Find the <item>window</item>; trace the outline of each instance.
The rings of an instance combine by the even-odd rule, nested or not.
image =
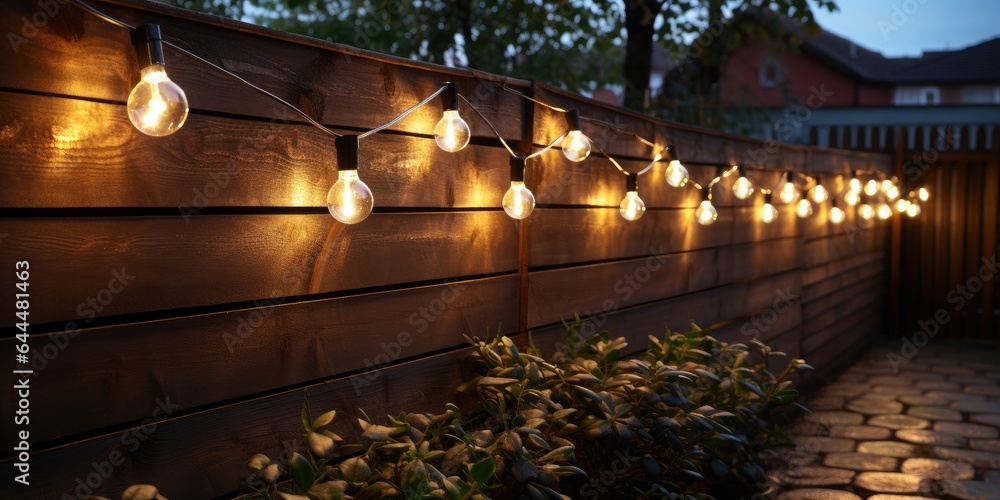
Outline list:
[[[1000,104],[1000,86],[977,85],[979,86],[967,86],[963,88],[962,99],[962,104]]]
[[[935,86],[927,86],[921,87],[912,86],[908,87],[899,87],[895,88],[894,105],[941,105],[940,88]]]
[[[761,86],[765,88],[773,88],[783,81],[783,72],[779,63],[773,57],[768,57],[764,62],[764,63],[760,70],[759,78]]]

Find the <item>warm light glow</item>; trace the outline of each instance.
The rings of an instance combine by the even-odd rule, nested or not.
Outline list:
[[[927,201],[929,198],[929,193],[927,189],[923,187],[921,187],[918,191],[918,197],[920,201]]]
[[[628,191],[625,197],[620,204],[620,212],[623,218],[630,221],[638,220],[644,214],[646,207],[644,203],[638,195],[637,191]]]
[[[900,193],[898,187],[892,184],[885,192],[885,196],[890,200],[894,200],[899,198]]]
[[[866,203],[860,206],[858,210],[859,215],[865,220],[871,220],[875,215],[875,211],[873,207]]]
[[[917,216],[921,213],[921,209],[919,203],[911,203],[907,209],[907,215],[912,218]]]
[[[895,202],[896,211],[900,213],[905,213],[909,207],[910,203],[907,199],[900,199]]]
[[[789,204],[794,201],[798,194],[798,190],[792,182],[788,181],[783,185],[779,195],[779,197],[783,203]]]
[[[681,187],[686,185],[689,180],[689,174],[687,169],[677,160],[673,160],[669,162],[665,172],[667,183],[673,187]]]
[[[796,213],[799,217],[804,218],[809,216],[813,214],[813,209],[812,204],[807,198],[803,198],[799,200],[796,209]]]
[[[169,79],[162,64],[153,64],[142,69],[140,82],[133,88],[128,98],[127,105],[128,116],[133,125],[140,131],[148,135],[157,137],[169,135],[180,129],[186,120],[188,113],[188,104],[184,91]]]
[[[361,222],[369,216],[373,207],[373,197],[371,191],[364,182],[360,180],[356,170],[341,170],[338,174],[338,178],[329,191],[327,197],[327,203],[328,209],[335,219],[346,224],[355,224]]]
[[[893,181],[889,179],[884,179],[881,183],[880,189],[884,192],[886,192],[889,188],[893,186]]]
[[[830,220],[835,224],[840,224],[846,219],[846,215],[845,211],[838,207],[834,206],[831,210],[830,215]]]
[[[885,220],[889,219],[892,215],[893,212],[891,207],[886,203],[883,202],[878,204],[877,209],[877,214],[880,219]]]
[[[817,204],[821,204],[829,199],[829,193],[821,184],[817,184],[811,191],[811,197],[813,201]]]
[[[732,189],[734,194],[737,198],[745,200],[751,196],[754,192],[753,186],[750,180],[743,176],[741,176],[735,182]]]
[[[849,190],[854,191],[860,193],[862,189],[862,185],[860,180],[856,178],[851,178],[849,182]]]
[[[572,161],[577,162],[585,160],[591,152],[592,148],[590,141],[580,130],[573,130],[568,133],[561,143],[561,147],[566,158]]]
[[[716,209],[709,200],[703,200],[695,213],[696,219],[700,225],[709,225],[715,222],[718,216],[718,213]]]
[[[859,204],[861,200],[860,194],[858,191],[850,190],[845,194],[844,199],[847,204],[851,206],[855,206]]]
[[[872,179],[865,185],[864,192],[869,196],[875,196],[879,189],[879,184],[876,180]]]
[[[770,203],[765,203],[762,208],[762,221],[765,223],[770,223],[774,221],[778,216],[778,210]]]
[[[467,123],[460,116],[457,110],[445,110],[441,119],[435,127],[434,131],[436,144],[443,150],[449,152],[456,152],[461,150],[466,147],[470,140],[471,136],[471,131]]]
[[[526,219],[531,213],[535,205],[535,199],[531,191],[525,186],[524,182],[518,181],[512,181],[510,187],[503,197],[502,204],[505,211],[509,216],[515,219]]]

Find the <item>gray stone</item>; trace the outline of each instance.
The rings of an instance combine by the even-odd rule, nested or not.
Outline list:
[[[859,487],[869,491],[881,493],[926,493],[931,491],[932,480],[909,474],[886,472],[861,472],[855,477],[854,484]]]
[[[842,486],[849,485],[855,476],[855,472],[848,470],[838,469],[813,465],[808,465],[779,472],[776,476],[780,484],[788,486]]]
[[[912,458],[904,461],[901,467],[901,472],[911,474],[922,477],[936,479],[972,479],[975,474],[975,468],[970,463],[924,458]]]
[[[1000,491],[995,484],[980,481],[958,480],[946,479],[939,482],[939,487],[942,493],[949,498],[963,500],[993,500],[1000,499]]]
[[[911,416],[932,420],[961,421],[962,417],[961,413],[951,409],[929,406],[913,406],[907,410],[907,414]]]
[[[860,453],[866,453],[903,458],[912,458],[920,455],[920,449],[915,444],[904,443],[893,441],[867,441],[859,444],[856,450]]]
[[[903,411],[903,404],[893,400],[881,401],[874,399],[868,399],[862,398],[846,403],[845,409],[867,415],[895,415]]]
[[[961,384],[953,382],[948,382],[936,380],[919,380],[914,385],[915,387],[921,389],[943,391],[956,391],[961,389]]]
[[[891,435],[891,430],[884,428],[859,425],[852,425],[850,426],[839,426],[831,428],[831,436],[859,440],[881,440],[888,439]]]
[[[970,439],[969,443],[969,447],[976,450],[1000,453],[1000,440],[996,439]]]
[[[955,435],[931,430],[906,429],[908,430],[900,430],[896,432],[896,437],[901,440],[917,444],[941,446],[961,447],[965,445],[965,439]]]
[[[979,395],[996,396],[1000,396],[1000,386],[993,385],[989,386],[985,385],[967,385],[964,389],[966,393]]]
[[[960,449],[955,448],[935,447],[934,450],[935,456],[942,459],[955,460],[966,462],[978,467],[990,469],[1000,469],[1000,453],[994,453],[983,451]]]
[[[925,396],[917,396],[905,395],[900,397],[897,399],[907,405],[920,406],[947,407],[951,404],[950,400],[939,398],[933,398]]]
[[[843,452],[849,452],[854,450],[856,444],[854,440],[842,438],[807,436],[792,436],[796,443],[796,449],[814,453]]]
[[[991,471],[986,471],[984,475],[985,481],[991,483],[1000,485],[1000,471],[993,470]]]
[[[893,457],[861,453],[828,453],[823,462],[826,466],[859,471],[894,471],[898,464],[898,459]]]
[[[954,409],[965,412],[976,413],[985,413],[1000,414],[1000,403],[996,402],[978,401],[955,401],[950,405],[952,409]]]
[[[924,390],[916,387],[912,387],[901,385],[877,385],[872,388],[872,393],[879,394],[890,394],[898,396],[905,395],[913,395],[917,396],[923,394]]]
[[[975,413],[970,416],[970,420],[973,422],[991,426],[996,427],[1000,427],[1000,414],[975,414]]]
[[[806,420],[829,426],[838,425],[859,425],[863,423],[864,419],[863,415],[857,413],[842,411],[818,411],[805,415]]]
[[[861,497],[852,493],[840,490],[836,490],[815,488],[805,488],[784,492],[777,497],[778,500],[861,500]]]
[[[959,422],[938,422],[933,425],[935,430],[968,438],[987,439],[995,438],[999,435],[997,429],[988,426],[976,424]]]
[[[879,415],[871,418],[868,422],[869,425],[894,429],[923,429],[928,427],[932,424],[927,420],[905,415]]]

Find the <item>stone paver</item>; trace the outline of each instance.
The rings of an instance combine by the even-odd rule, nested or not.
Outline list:
[[[871,390],[872,393],[881,394],[890,394],[898,396],[905,395],[909,395],[918,396],[923,394],[924,390],[916,387],[912,387],[901,385],[876,385]]]
[[[986,482],[1000,485],[1000,471],[987,471],[984,476]]]
[[[953,409],[965,412],[976,413],[1000,414],[1000,402],[980,401],[955,401],[949,406]]]
[[[868,497],[868,500],[936,500],[936,499],[929,497],[920,496],[904,495],[882,494],[879,494]]]
[[[920,456],[921,450],[917,445],[913,444],[894,441],[868,441],[859,443],[857,449],[858,453],[865,453],[903,458],[912,458]]]
[[[973,394],[993,396],[1000,396],[1000,386],[994,385],[967,385],[964,389],[966,393]]]
[[[860,398],[844,405],[846,409],[851,411],[868,415],[895,415],[900,413],[903,409],[903,404],[893,400],[883,400]]]
[[[943,494],[948,498],[964,500],[995,500],[1000,499],[1000,490],[996,485],[980,481],[954,480],[944,480],[939,482],[939,486]]]
[[[873,492],[882,493],[929,493],[932,487],[932,480],[909,474],[888,472],[861,472],[855,477],[854,484],[859,487]]]
[[[840,490],[823,489],[815,488],[805,488],[784,492],[776,498],[779,500],[861,500],[861,497],[855,494]]]
[[[964,438],[955,435],[932,430],[914,429],[904,429],[896,432],[896,437],[904,441],[916,444],[958,447],[963,446],[967,443]]]
[[[924,396],[932,398],[946,399],[950,401],[964,401],[979,402],[984,401],[985,396],[957,392],[935,391],[929,391],[924,394]]]
[[[778,476],[778,479],[781,484],[787,486],[845,486],[850,484],[857,473],[853,471],[819,466],[811,465],[796,468],[785,471]]]
[[[827,396],[823,397],[815,397],[810,399],[803,403],[808,408],[813,411],[834,410],[838,410],[842,408],[845,402],[845,398],[841,396]]]
[[[874,426],[883,427],[896,430],[903,429],[924,429],[930,427],[931,423],[927,420],[910,416],[894,414],[892,415],[881,415],[875,416],[868,420],[868,424]]]
[[[1000,414],[972,414],[969,419],[973,422],[1000,428]]]
[[[929,420],[936,421],[940,420],[962,422],[962,416],[960,412],[950,409],[932,406],[913,406],[906,411],[908,415]]]
[[[857,413],[844,411],[817,411],[805,416],[806,420],[830,426],[839,425],[858,425],[862,424],[864,420],[864,416]]]
[[[911,474],[922,477],[936,479],[972,479],[975,475],[975,468],[969,463],[953,461],[924,458],[912,458],[904,461],[901,467],[901,472]]]
[[[1000,453],[994,453],[983,451],[954,448],[940,447],[934,447],[934,455],[942,459],[964,461],[972,464],[977,467],[992,469],[1000,469]]]
[[[988,439],[998,437],[998,430],[988,426],[977,424],[958,422],[938,422],[934,424],[934,430],[969,438]]]
[[[854,451],[856,444],[855,440],[841,438],[810,436],[792,436],[796,443],[797,449],[813,453],[844,452],[849,452]]]
[[[959,391],[962,387],[960,383],[935,380],[920,380],[915,383],[914,387],[927,390],[946,391]]]
[[[898,397],[898,400],[905,404],[913,406],[922,406],[943,407],[947,408],[951,403],[951,401],[946,399],[923,396],[915,396],[906,395]]]
[[[882,440],[887,439],[891,436],[892,431],[886,428],[858,425],[853,425],[849,426],[837,426],[830,429],[831,435],[832,436],[858,440]]]
[[[976,450],[986,451],[1000,453],[1000,440],[994,439],[970,439],[969,443],[969,447]]]
[[[893,457],[863,453],[828,453],[823,462],[825,466],[858,471],[894,471],[899,463],[898,459]]]

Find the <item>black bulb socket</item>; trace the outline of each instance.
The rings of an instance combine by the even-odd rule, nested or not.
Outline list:
[[[144,68],[156,64],[165,64],[165,61],[162,44],[162,37],[159,25],[153,24],[146,24],[133,29],[131,33],[131,39],[136,51],[137,61],[140,68]]]

